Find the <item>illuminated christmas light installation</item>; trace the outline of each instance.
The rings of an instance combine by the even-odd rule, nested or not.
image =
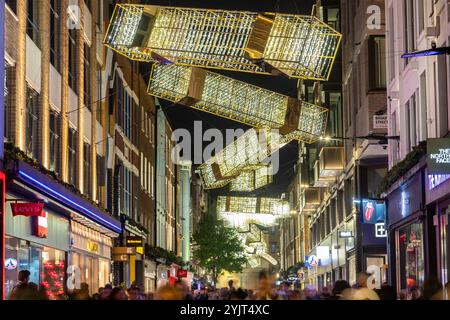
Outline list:
[[[284,74],[290,77],[317,80],[328,80],[342,38],[341,34],[314,16],[273,13],[257,13],[251,12],[152,6],[148,5],[117,4],[104,41],[106,45],[133,60],[144,61],[162,60],[182,65],[221,69],[264,74]]]
[[[267,165],[269,166],[264,166],[260,168],[253,171],[248,171],[244,172],[235,179],[231,181],[230,186],[230,191],[237,192],[250,192],[263,187],[273,182],[272,165]]]

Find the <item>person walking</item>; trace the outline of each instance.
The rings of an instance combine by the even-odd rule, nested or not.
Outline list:
[[[9,300],[27,300],[29,295],[29,291],[28,282],[29,284],[30,271],[26,270],[21,270],[18,275],[18,282],[13,288],[10,293]]]
[[[368,279],[372,275],[365,272],[363,272],[358,275],[357,280],[357,288],[354,290],[352,299],[355,300],[380,300],[380,299],[377,293],[373,290],[368,288],[367,283]]]

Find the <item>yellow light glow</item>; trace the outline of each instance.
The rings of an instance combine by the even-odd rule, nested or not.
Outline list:
[[[198,110],[236,121],[258,128],[281,128],[284,124],[289,101],[289,97],[277,93],[208,71],[198,72],[192,72],[193,68],[171,64],[153,63],[148,89],[150,95],[176,103],[183,104]],[[193,85],[201,91],[197,97],[191,97]],[[201,78],[197,76],[198,73],[202,74]]]
[[[146,5],[118,4],[111,20],[104,44],[133,59],[143,61],[151,61],[160,57],[177,64],[265,74],[269,74],[276,70],[294,78],[300,78],[316,80],[328,80],[341,40],[341,35],[329,26],[315,17],[298,15],[264,13],[260,14],[252,12],[150,6]]]
[[[201,176],[205,189],[213,189],[216,184],[228,184],[231,180],[237,178],[242,172],[259,169],[265,166],[264,161],[287,143],[285,139],[279,135],[276,131],[270,130],[259,130],[251,129],[245,133],[232,143],[219,152],[219,153],[197,168],[197,172]],[[216,173],[212,166],[217,166]]]
[[[290,214],[290,207],[288,202],[280,199],[272,198],[241,197],[229,197],[219,196],[217,200],[217,212],[220,214],[225,213],[236,214],[240,214],[271,215],[276,217],[289,216]]]
[[[253,171],[248,171],[244,172],[235,179],[231,181],[230,186],[230,191],[237,192],[250,192],[263,187],[273,182],[272,168],[272,164],[267,166],[264,166],[260,168]]]
[[[226,77],[196,68],[192,68],[170,64],[154,63],[148,89],[148,94],[222,117],[243,123],[259,129],[279,129],[287,140],[298,140],[307,143],[313,143],[321,139],[326,132],[326,127],[328,115],[328,109],[305,102],[300,101]]]

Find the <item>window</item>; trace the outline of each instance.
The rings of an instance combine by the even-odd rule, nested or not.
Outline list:
[[[90,65],[90,47],[86,44],[84,44],[84,103],[87,108],[91,111],[92,111],[91,104],[92,104],[91,93],[91,86]]]
[[[133,207],[134,217],[137,222],[138,220],[139,222],[140,218],[138,210],[138,193],[139,187],[138,189],[139,183],[139,177],[133,174],[133,196],[134,202]]]
[[[39,38],[39,2],[34,0],[27,0],[27,33],[28,35],[38,47],[40,47]]]
[[[416,17],[415,12],[415,6],[414,4],[415,0],[404,0],[404,16],[403,14],[404,20],[404,52],[414,52],[416,49],[416,30],[415,21]],[[408,64],[410,59],[403,59],[406,65]]]
[[[69,71],[68,69],[69,84],[70,88],[76,93],[78,93],[77,80],[78,57],[77,48],[77,31],[74,29],[69,29],[68,33],[68,37],[69,45],[68,44],[69,52],[69,61],[68,65]]]
[[[103,78],[102,67],[101,65],[97,63],[97,93],[96,102],[100,102],[104,99],[103,84]],[[98,103],[97,110],[97,122],[98,120],[101,124],[102,122],[103,115],[102,104]]]
[[[406,106],[406,119],[408,123],[407,127],[406,125],[408,143],[407,141],[407,152],[411,151],[412,147],[416,146],[418,143],[417,129],[417,125],[416,121],[417,117],[416,94],[414,94],[407,103]]]
[[[138,140],[139,130],[139,106],[133,103],[133,109],[134,113],[133,120],[133,141],[135,145],[138,145],[139,139]]]
[[[117,79],[117,107],[116,118],[116,122],[120,128],[123,128],[123,86],[122,81],[118,76]]]
[[[123,170],[123,213],[129,216],[132,214],[132,173],[129,169],[124,167]]]
[[[122,128],[124,132],[124,134],[131,142],[132,138],[132,109],[133,101],[130,95],[126,89],[124,87],[123,94],[123,124]]]
[[[398,243],[397,267],[398,269],[397,279],[399,287],[401,290],[409,288],[413,285],[421,287],[423,284],[425,275],[424,266],[423,228],[422,223],[415,223],[404,227],[397,231]]]
[[[26,152],[29,157],[36,160],[38,157],[37,153],[38,137],[38,115],[39,97],[38,93],[31,88],[27,86],[26,116]]]
[[[56,5],[57,0],[51,0],[50,5],[50,63],[54,66],[56,70],[60,71],[60,58],[59,54],[61,50],[60,49],[60,25],[61,23],[60,18],[61,16],[60,11],[61,5]]]
[[[14,74],[13,71],[12,67],[5,61],[5,68],[4,91],[4,134],[5,140],[8,140],[8,136],[9,138],[11,133],[10,130],[11,130],[8,119],[8,116],[11,109],[11,97],[12,93],[10,90],[12,89],[13,79]]]
[[[428,127],[427,129],[428,124],[427,119],[428,118],[427,111],[427,94],[426,71],[424,71],[420,76],[420,113],[419,118],[420,128],[418,128],[420,133],[420,141],[425,141],[428,137]]]
[[[385,36],[371,36],[369,40],[369,90],[384,89],[386,88],[386,76],[385,43]]]
[[[17,0],[6,0],[5,2],[14,13],[17,13]]]
[[[387,33],[389,37],[389,50],[388,55],[389,59],[390,81],[392,81],[395,77],[395,56],[396,58],[395,49],[395,29],[394,10],[392,6],[389,10],[389,32]]]
[[[89,196],[90,196],[91,192],[91,148],[90,144],[89,144],[85,142],[83,145],[83,191],[84,195]]]
[[[145,115],[144,106],[141,106],[141,131],[144,133],[148,133],[146,132],[146,128],[145,119],[146,119]]]
[[[97,155],[96,158],[96,166],[97,186],[97,200],[98,198],[100,204],[104,205],[103,200],[103,191],[102,187],[106,186],[105,185],[106,170],[105,169],[105,161],[103,156]]]
[[[68,172],[69,184],[75,186],[76,180],[76,171],[75,167],[76,161],[76,132],[73,128],[69,128],[68,139]]]
[[[55,173],[59,173],[59,165],[58,161],[59,157],[58,158],[59,152],[59,114],[51,110],[49,118],[49,167],[50,171],[54,171]]]

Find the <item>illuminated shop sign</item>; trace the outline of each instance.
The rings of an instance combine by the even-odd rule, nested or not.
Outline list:
[[[17,269],[18,263],[19,262],[15,259],[13,258],[9,258],[5,260],[5,269],[10,271],[13,270]]]
[[[439,139],[429,139],[427,142],[427,151],[428,153],[427,158],[427,162],[428,174],[433,175],[446,175],[450,174],[450,138],[441,138]]]
[[[143,241],[142,237],[134,237],[129,236],[126,240],[126,246],[129,247],[142,247],[143,245]]]
[[[353,237],[353,235],[352,231],[340,231],[339,234],[339,238],[349,238]]]
[[[378,238],[387,238],[387,231],[385,225],[385,223],[379,223],[375,224],[375,237]]]
[[[443,184],[445,182],[449,180],[450,180],[450,175],[428,175],[429,185],[429,189],[432,190]]]
[[[44,203],[11,203],[11,207],[13,216],[39,217],[43,215],[44,214],[43,210],[44,206]]]
[[[362,220],[364,224],[375,224],[379,222],[384,222],[386,214],[385,213],[386,209],[385,208],[385,202],[383,201],[367,199],[363,199],[362,202]]]
[[[305,259],[306,263],[305,264],[308,269],[319,266],[318,265],[318,260],[317,256],[313,255],[309,256],[306,256]]]
[[[47,238],[48,236],[48,216],[47,212],[43,212],[40,216],[37,216],[32,218],[33,230],[33,235],[39,238]]]

